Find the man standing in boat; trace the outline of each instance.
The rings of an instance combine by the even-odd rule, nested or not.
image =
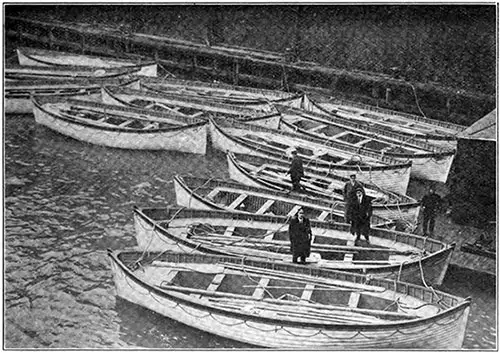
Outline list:
[[[351,220],[348,215],[349,211],[350,205],[355,196],[355,191],[358,189],[365,190],[360,182],[356,180],[356,174],[351,174],[350,177],[349,181],[345,183],[343,194],[344,201],[345,205],[344,214],[345,222],[350,224]]]
[[[302,264],[306,263],[306,259],[310,254],[311,241],[312,233],[309,219],[304,216],[304,208],[299,208],[296,215],[291,219],[289,227],[289,235],[291,244],[292,260],[296,264],[299,257]]]
[[[303,188],[300,184],[301,179],[304,175],[303,167],[303,163],[301,158],[297,153],[297,151],[298,150],[294,149],[291,151],[292,155],[292,161],[290,167],[290,168],[286,174],[290,174],[292,186],[292,191],[296,191],[299,192],[304,189]]]
[[[435,193],[434,187],[431,187],[426,195],[422,198],[421,203],[423,210],[423,236],[433,236],[434,232],[435,220],[436,215],[441,207],[441,203],[442,199],[439,195]]]
[[[372,209],[371,200],[365,194],[363,188],[357,188],[355,191],[355,195],[351,201],[348,211],[347,211],[351,226],[351,234],[356,235],[355,244],[359,242],[362,234],[368,244],[369,242],[370,221],[372,214]]]

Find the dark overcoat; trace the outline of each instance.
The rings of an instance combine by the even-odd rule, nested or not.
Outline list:
[[[303,218],[303,222],[299,222],[298,218],[294,217],[290,222],[289,229],[289,234],[291,245],[291,250],[294,255],[299,256],[306,256],[306,257],[310,255],[311,239],[312,234],[310,225],[310,221],[305,217]]]
[[[360,182],[356,180],[354,183],[354,185],[349,181],[345,184],[343,192],[344,202],[349,203],[355,195],[355,191],[358,189],[364,190],[363,186]]]
[[[302,159],[297,155],[292,159],[292,161],[290,166],[289,173],[290,175],[292,180],[295,179],[299,179],[303,177],[304,176],[303,165]]]
[[[351,221],[351,231],[356,234],[368,235],[370,227],[370,221],[372,214],[372,207],[370,198],[365,195],[364,194],[361,204],[356,196],[354,196],[349,206],[348,214]]]
[[[442,199],[441,198],[438,194],[434,193],[430,193],[425,195],[422,199],[421,203],[423,207],[423,211],[425,215],[431,216],[435,216],[440,208],[441,206]]]
[[[350,223],[351,219],[350,218],[349,211],[350,205],[356,195],[356,190],[359,189],[364,190],[363,186],[359,181],[355,180],[354,185],[349,181],[345,184],[343,192],[344,202],[345,203],[344,216],[347,223]]]

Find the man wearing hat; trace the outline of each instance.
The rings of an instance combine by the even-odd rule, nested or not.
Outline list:
[[[435,219],[436,216],[441,207],[442,200],[440,196],[435,192],[434,187],[430,187],[429,192],[422,198],[421,203],[423,210],[423,235],[432,237],[434,233]]]
[[[361,189],[364,193],[364,188],[360,182],[356,180],[356,174],[351,174],[350,177],[349,181],[345,183],[343,194],[345,205],[344,215],[346,223],[350,223],[350,219],[348,215],[348,211],[351,203],[355,195],[355,190],[357,189]]]
[[[312,233],[309,219],[305,217],[304,213],[304,209],[301,207],[290,221],[289,228],[290,247],[292,254],[292,260],[295,264],[299,258],[304,265],[306,263],[306,259],[310,254],[311,243]]]
[[[291,151],[293,159],[292,160],[289,171],[288,170],[287,174],[290,174],[292,186],[292,191],[301,191],[302,187],[300,184],[301,178],[304,176],[303,165],[302,159],[298,156],[296,148]]]
[[[351,234],[356,235],[355,244],[360,240],[362,234],[368,243],[369,242],[370,220],[372,214],[372,210],[371,201],[365,194],[363,188],[357,188],[355,191],[355,195],[351,201],[348,213],[351,223]]]

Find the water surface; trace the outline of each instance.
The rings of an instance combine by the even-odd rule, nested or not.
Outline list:
[[[4,241],[4,347],[9,348],[153,348],[173,349],[190,348],[253,348],[247,345],[195,330],[116,297],[107,255],[105,249],[118,249],[135,246],[132,212],[134,206],[161,206],[175,202],[172,179],[175,174],[190,174],[207,177],[228,177],[225,156],[214,151],[205,156],[159,151],[155,152],[112,149],[83,143],[53,132],[35,123],[33,115],[8,115],[5,120],[4,141],[5,158]],[[442,288],[454,294],[474,297],[464,346],[468,349],[494,349],[496,340],[495,279],[452,266]]]

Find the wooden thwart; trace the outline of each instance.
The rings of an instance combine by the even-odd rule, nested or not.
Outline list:
[[[271,206],[275,201],[276,200],[268,200],[258,209],[260,210],[257,210],[256,214],[264,214]]]
[[[237,208],[248,196],[247,194],[241,194],[238,198],[233,201],[228,207],[228,209],[233,210]]]
[[[217,274],[216,274],[212,280],[211,284],[208,286],[206,290],[210,292],[214,292],[217,290],[225,276],[225,274],[221,273]]]

